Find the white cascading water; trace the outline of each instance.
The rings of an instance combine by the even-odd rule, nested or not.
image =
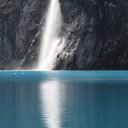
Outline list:
[[[59,2],[58,0],[50,0],[50,4],[48,10],[43,33],[41,40],[41,46],[39,58],[38,67],[39,70],[50,70],[54,67],[54,63],[57,55],[60,50],[62,47],[61,45],[60,47],[61,38],[60,40],[59,35],[62,23],[62,18]]]

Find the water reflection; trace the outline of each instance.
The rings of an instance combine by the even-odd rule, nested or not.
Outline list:
[[[62,113],[61,113],[63,110],[64,91],[64,89],[62,93],[63,85],[58,81],[45,81],[47,82],[43,82],[40,86],[40,94],[41,104],[42,118],[46,120],[45,121],[47,128],[59,128],[63,127],[61,126],[62,120]]]
[[[38,91],[38,86],[39,82],[33,82],[35,81],[30,82],[14,81],[6,82],[5,80],[4,82],[0,82],[0,128],[41,128],[42,124],[41,120],[40,119],[40,113]]]
[[[93,80],[82,80],[80,75],[77,79],[68,79],[64,76],[57,80],[53,80],[52,78],[46,79],[41,79],[41,81],[35,80],[36,79],[30,80],[26,80],[24,79],[20,80],[14,79],[10,81],[0,81],[0,128],[96,128],[128,128],[128,82],[118,81],[110,81],[100,80],[100,82]]]

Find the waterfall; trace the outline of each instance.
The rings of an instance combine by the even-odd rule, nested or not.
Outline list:
[[[62,41],[59,36],[60,31],[62,23],[62,18],[59,2],[59,0],[50,0],[50,4],[48,10],[45,23],[44,29],[41,40],[41,45],[38,64],[38,69],[41,70],[50,70],[54,67],[54,63],[57,55],[60,49],[60,47],[59,46],[61,41]]]

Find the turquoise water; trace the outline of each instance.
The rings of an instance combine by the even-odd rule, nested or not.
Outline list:
[[[128,71],[59,71],[51,72],[29,71],[1,71],[0,74],[0,128],[124,128],[128,127]]]

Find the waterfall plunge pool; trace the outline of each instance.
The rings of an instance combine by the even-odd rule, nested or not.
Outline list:
[[[8,80],[15,79],[36,79],[34,80],[39,79],[59,79],[63,80],[64,78],[64,80],[68,79],[73,80],[77,80],[90,81],[90,82],[95,80],[98,81],[118,81],[123,80],[127,81],[128,79],[128,71],[122,71],[124,70],[116,71],[117,70],[113,71],[112,70],[108,71],[92,70],[93,71],[89,70],[91,71],[81,70],[82,71],[78,70],[79,71],[71,70],[72,71],[68,70],[66,71],[62,70],[58,71],[56,70],[52,71],[48,71],[32,70],[4,70],[2,71],[1,69],[0,73],[0,77],[1,81],[3,79],[10,79]]]
[[[49,71],[51,72],[43,71],[1,71],[0,74],[0,128],[87,128],[85,127],[92,128],[127,128],[128,124],[128,71]]]

